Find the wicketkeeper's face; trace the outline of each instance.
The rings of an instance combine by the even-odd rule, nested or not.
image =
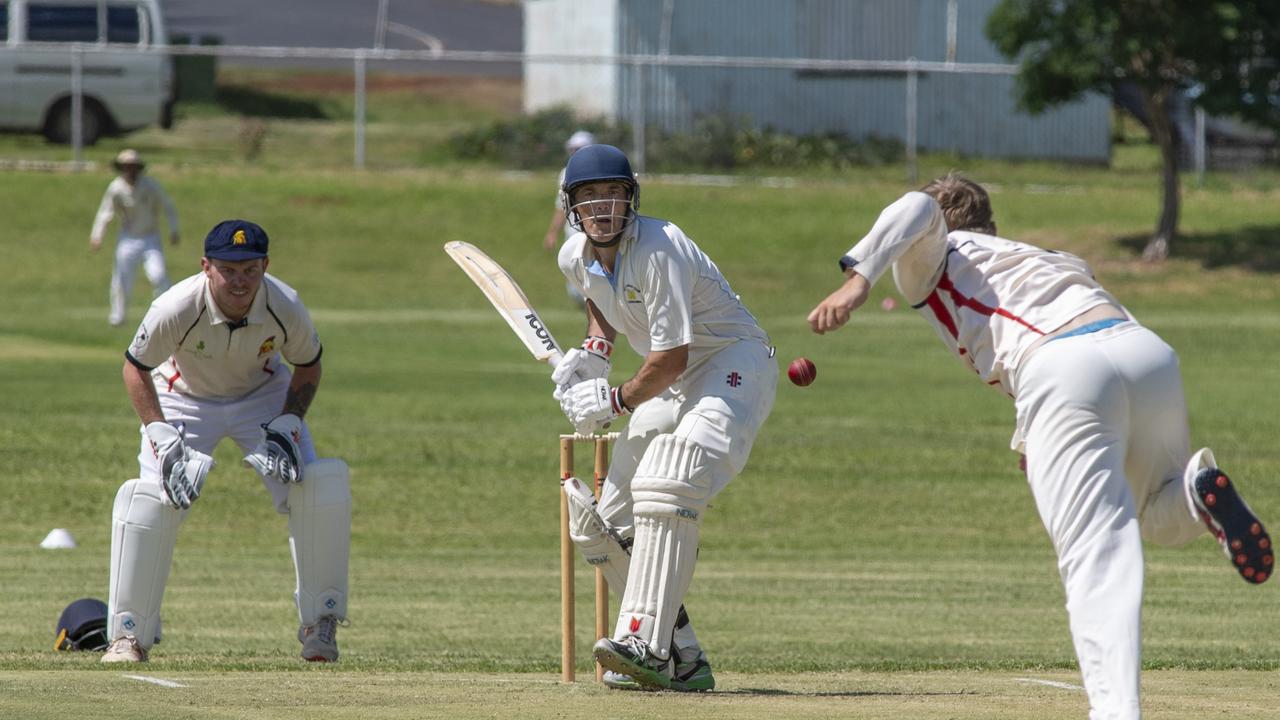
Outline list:
[[[202,267],[208,279],[210,293],[221,311],[233,319],[239,320],[247,314],[261,284],[268,262],[267,257],[241,261],[232,261],[202,258]]]
[[[576,212],[581,220],[583,231],[592,239],[598,242],[604,242],[614,237],[623,230],[631,214],[631,187],[626,183],[614,181],[602,181],[585,184],[574,189],[571,209]]]

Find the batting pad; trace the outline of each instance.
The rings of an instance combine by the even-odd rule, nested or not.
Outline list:
[[[186,513],[165,504],[159,483],[130,479],[118,489],[113,508],[108,611],[108,636],[110,640],[126,636],[134,637],[143,649],[151,648],[160,633],[160,607],[169,572],[178,529]]]
[[[614,635],[615,640],[634,635],[647,643],[655,655],[664,659],[669,658],[672,635],[682,601],[691,581],[697,557],[699,527],[696,522],[677,516],[637,516],[635,538],[628,581],[620,606],[620,612]]]
[[[669,434],[660,434],[652,440],[641,459],[634,475],[631,487],[634,501],[634,515],[677,515],[699,523],[711,496],[712,475],[708,456],[701,446],[684,438]]]
[[[600,569],[614,592],[620,592],[625,588],[630,561],[629,555],[620,542],[618,533],[601,518],[597,511],[597,501],[594,495],[579,479],[571,477],[563,482],[563,488],[568,499],[569,515],[569,535],[588,564]]]
[[[699,445],[671,434],[662,434],[653,439],[640,462],[632,482],[635,522],[635,534],[628,580],[614,637],[636,636],[645,641],[657,656],[667,659],[674,628],[683,598],[690,584],[696,561],[700,523],[711,494],[711,476],[705,452]]]
[[[302,625],[314,625],[322,616],[331,615],[340,620],[346,620],[347,606],[351,502],[349,471],[346,463],[339,459],[317,459],[305,467],[302,482],[290,485],[288,494],[290,543],[296,570],[297,584],[295,597]]]

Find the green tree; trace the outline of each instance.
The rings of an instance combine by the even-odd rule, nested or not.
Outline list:
[[[1272,128],[1280,125],[1280,0],[1001,0],[988,19],[985,33],[1002,53],[1021,62],[1016,84],[1020,106],[1033,113],[1077,98],[1089,90],[1111,95],[1114,84],[1127,81],[1139,87],[1149,117],[1152,137],[1160,149],[1163,168],[1163,204],[1157,227],[1143,254],[1148,261],[1166,258],[1177,231],[1180,195],[1177,167],[1177,139],[1168,101],[1179,91],[1193,90],[1194,102],[1211,114],[1232,115]]]

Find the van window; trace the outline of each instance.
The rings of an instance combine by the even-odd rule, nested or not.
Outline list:
[[[109,7],[107,11],[108,25],[108,34],[107,41],[111,43],[120,43],[137,44],[140,40],[139,10],[134,7]]]
[[[31,41],[60,42],[85,42],[89,43],[98,42],[97,10],[95,6],[40,5],[33,4],[28,7],[28,20],[27,39]]]

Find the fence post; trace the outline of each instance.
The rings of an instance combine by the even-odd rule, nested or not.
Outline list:
[[[905,118],[906,124],[906,139],[905,144],[908,178],[909,184],[916,184],[918,175],[917,158],[917,138],[918,72],[914,66],[916,61],[914,57],[908,60],[910,66],[907,73]]]
[[[645,85],[646,74],[644,65],[636,62],[635,66],[636,84],[636,90],[633,94],[635,105],[632,133],[633,152],[630,159],[637,174],[642,174],[645,170],[646,137],[645,132],[645,103],[647,96]]]
[[[83,149],[83,50],[75,45],[72,50],[71,67],[71,138],[73,149],[73,160],[77,167],[82,163]]]
[[[366,57],[363,50],[357,50],[354,55],[354,69],[355,83],[354,134],[355,138],[354,157],[354,165],[356,169],[363,169],[365,165],[366,96]]]
[[[1194,112],[1195,135],[1194,144],[1194,160],[1196,175],[1196,183],[1198,187],[1203,187],[1207,161],[1206,134],[1206,112],[1203,107],[1196,106]]]

